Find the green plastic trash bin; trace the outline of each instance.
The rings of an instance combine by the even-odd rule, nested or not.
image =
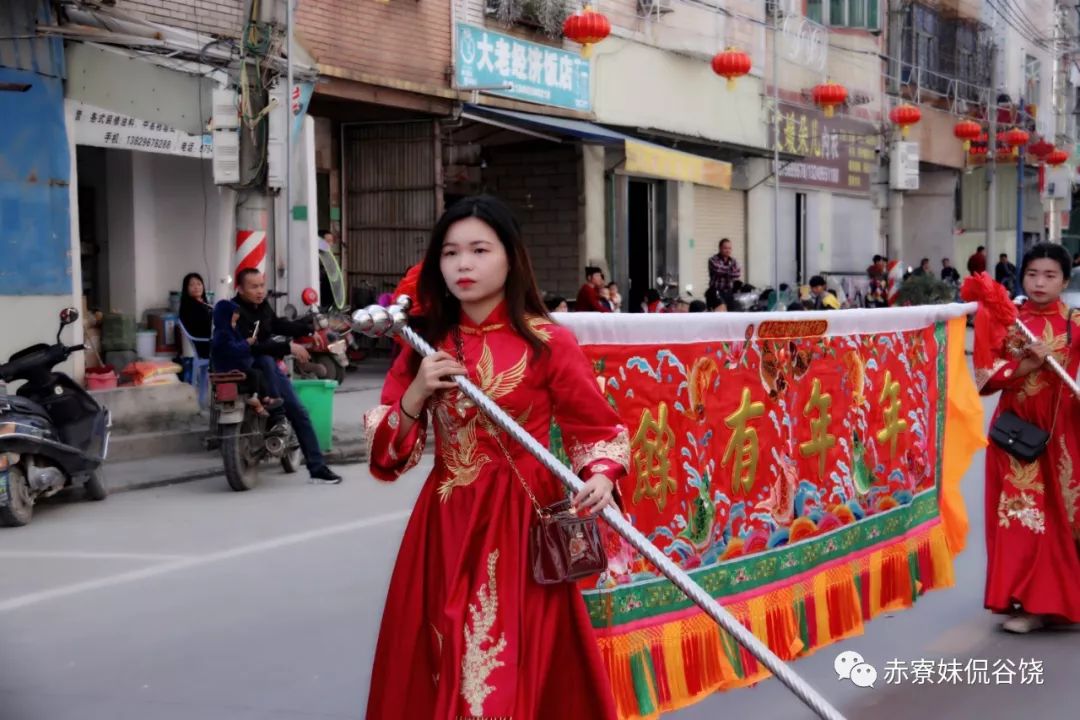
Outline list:
[[[329,451],[332,447],[334,394],[338,382],[331,380],[314,379],[308,380],[294,379],[292,383],[298,398],[307,410],[310,416],[315,433],[322,451]]]

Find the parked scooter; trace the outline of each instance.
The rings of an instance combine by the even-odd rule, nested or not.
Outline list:
[[[83,486],[88,500],[103,500],[108,493],[100,471],[107,454],[111,422],[110,412],[66,374],[52,371],[54,367],[85,348],[81,345],[67,347],[61,340],[62,329],[78,320],[79,314],[74,308],[62,310],[55,345],[35,344],[13,355],[7,364],[0,365],[0,525],[14,527],[29,524],[36,500],[57,494],[66,487]],[[7,394],[6,382],[25,381],[14,396]]]
[[[232,490],[239,492],[252,489],[258,485],[258,467],[263,461],[271,459],[279,460],[284,471],[291,474],[298,471],[302,460],[302,452],[292,427],[284,417],[274,418],[259,415],[247,402],[251,392],[245,385],[246,375],[242,372],[235,371],[224,373],[211,373],[210,378],[213,389],[213,408],[227,482]]]
[[[315,330],[312,335],[297,338],[296,342],[308,350],[311,357],[311,364],[321,367],[326,379],[335,380],[339,386],[344,382],[349,364],[348,352],[349,346],[345,335],[351,331],[351,327],[346,323],[345,327],[331,328],[331,319],[318,308],[318,294],[313,288],[306,288],[302,294],[302,300],[309,308],[308,316],[312,316]],[[302,377],[314,377],[302,368],[297,367],[298,374]]]

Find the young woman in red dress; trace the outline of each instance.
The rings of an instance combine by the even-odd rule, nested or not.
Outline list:
[[[995,419],[1007,410],[1051,434],[1048,449],[1034,463],[1024,463],[992,443],[986,454],[986,535],[988,559],[985,606],[993,612],[1012,615],[1002,625],[1008,632],[1027,633],[1053,623],[1080,623],[1080,402],[1045,362],[1052,355],[1075,377],[1080,366],[1080,313],[1070,311],[1060,299],[1072,272],[1069,254],[1059,245],[1039,244],[1024,257],[1022,269],[1024,291],[1027,299],[1020,312],[1020,320],[1041,340],[1029,346],[1014,328],[990,367],[975,368],[983,395],[1002,392]]]
[[[610,686],[581,595],[574,584],[540,585],[533,580],[527,536],[537,514],[524,482],[541,507],[565,498],[565,490],[551,473],[483,415],[460,392],[450,376],[465,375],[545,445],[552,416],[559,423],[574,470],[585,480],[585,489],[573,499],[580,512],[597,512],[614,502],[615,482],[627,472],[630,442],[618,416],[602,396],[588,362],[571,332],[551,321],[540,298],[519,228],[505,204],[483,195],[458,202],[437,223],[419,276],[418,295],[425,314],[412,321],[439,352],[422,360],[410,349],[396,359],[384,386],[380,405],[365,417],[372,473],[381,480],[394,480],[418,462],[431,421],[435,430],[435,465],[420,494],[404,536],[389,589],[373,669],[367,715],[368,720],[492,718],[612,720],[617,716]]]

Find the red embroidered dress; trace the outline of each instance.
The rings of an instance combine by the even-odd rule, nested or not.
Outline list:
[[[423,447],[429,415],[435,418],[436,464],[420,494],[404,536],[389,589],[374,663],[367,720],[487,718],[593,720],[617,718],[610,685],[581,596],[574,584],[542,586],[533,581],[527,537],[536,513],[503,448],[542,506],[565,498],[561,483],[455,390],[436,395],[406,437],[399,437],[400,399],[412,379],[408,369],[409,351],[397,359],[385,383],[380,406],[365,416],[373,475],[384,480],[393,480],[416,464]],[[603,398],[591,369],[572,332],[540,318],[531,323],[549,347],[539,358],[510,325],[502,305],[480,326],[465,320],[461,325],[464,359],[471,380],[546,446],[552,415],[560,424],[575,473],[603,472],[614,480],[627,472],[630,443],[616,413]],[[456,356],[452,338],[440,348]]]
[[[991,443],[986,455],[986,538],[988,558],[985,606],[995,612],[1009,613],[1015,601],[1028,613],[1053,616],[1080,623],[1080,473],[1080,403],[1047,365],[1024,378],[1014,378],[1026,344],[1014,328],[990,368],[975,368],[982,394],[1002,392],[995,418],[1006,410],[1052,433],[1048,449],[1035,463],[1025,464]],[[1074,378],[1080,365],[1080,312],[1073,315],[1071,354],[1068,347],[1068,310],[1062,302],[1046,308],[1035,308],[1030,302],[1021,309],[1020,320],[1053,349],[1055,357],[1063,364],[1070,355],[1067,369]]]

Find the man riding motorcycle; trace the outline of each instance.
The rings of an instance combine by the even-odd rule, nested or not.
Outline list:
[[[295,432],[313,482],[338,485],[343,479],[326,465],[308,413],[298,399],[289,380],[277,365],[280,360],[291,353],[300,362],[310,362],[310,356],[306,349],[294,342],[273,340],[274,336],[298,337],[311,334],[314,329],[310,318],[292,321],[278,317],[268,302],[265,276],[252,267],[240,271],[237,278],[237,294],[233,301],[238,305],[240,317],[236,328],[243,337],[255,337],[256,341],[251,348],[256,364],[265,376],[272,396],[281,398],[285,401],[279,412],[284,412]]]

